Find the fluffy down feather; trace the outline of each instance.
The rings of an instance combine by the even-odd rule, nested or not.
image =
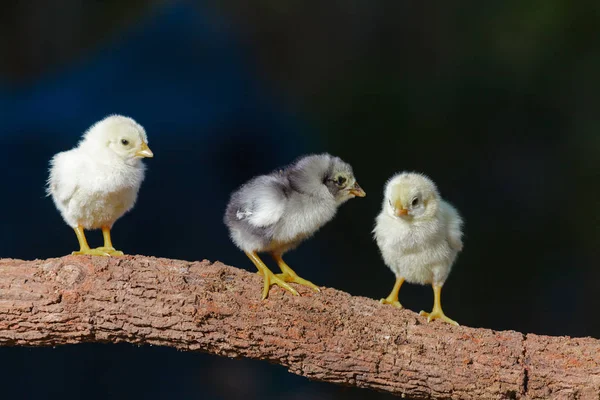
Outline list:
[[[381,212],[377,217],[373,233],[385,263],[396,275],[411,283],[443,285],[459,252],[462,248],[462,220],[455,208],[441,199],[434,183],[428,178],[420,174],[412,173],[400,173],[391,178],[386,185],[385,194]]]
[[[255,177],[235,191],[232,195],[223,220],[230,230],[230,235],[235,244],[241,249],[248,252],[272,251],[281,254],[297,246],[301,241],[315,233],[322,226],[333,218],[339,205],[356,196],[365,195],[356,182],[351,167],[340,159],[327,154],[305,156],[289,166],[266,175]]]
[[[112,227],[115,221],[134,206],[140,186],[144,178],[145,167],[141,161],[141,157],[151,157],[152,153],[147,146],[147,137],[144,128],[130,118],[114,115],[106,118],[92,126],[84,135],[80,143],[74,149],[56,154],[51,161],[47,190],[66,223],[74,228],[79,225],[86,229],[95,229],[105,226]]]

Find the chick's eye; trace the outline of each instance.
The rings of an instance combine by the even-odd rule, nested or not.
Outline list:
[[[412,206],[414,207],[418,205],[419,201],[419,199],[418,198],[414,198],[411,203]]]
[[[338,176],[334,181],[338,186],[341,186],[345,184],[346,180],[346,178],[342,176]]]
[[[122,145],[126,146],[129,145],[129,141],[125,139],[121,139],[121,141]]]

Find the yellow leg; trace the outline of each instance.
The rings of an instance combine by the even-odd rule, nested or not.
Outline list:
[[[404,278],[400,277],[399,276],[396,280],[395,284],[390,294],[387,298],[383,299],[380,299],[380,303],[383,304],[389,304],[395,307],[400,308],[404,308],[401,304],[398,299],[399,292],[401,287],[405,280]]]
[[[291,282],[306,286],[312,288],[315,292],[320,292],[319,287],[311,282],[300,277],[288,266],[282,258],[280,254],[272,253],[272,256],[283,273],[276,275],[286,282]]]
[[[85,255],[106,256],[110,256],[110,254],[104,251],[97,249],[90,249],[85,236],[84,229],[80,224],[74,230],[79,242],[80,247],[79,251],[72,252],[73,255]]]
[[[102,226],[102,230],[104,241],[104,246],[102,247],[98,247],[96,250],[104,251],[105,252],[112,256],[121,256],[125,254],[121,251],[116,250],[113,246],[111,238],[110,227],[106,226]]]
[[[458,326],[459,324],[455,321],[447,317],[444,313],[441,306],[441,292],[442,286],[433,284],[434,298],[434,306],[431,314],[424,311],[419,312],[421,316],[426,316],[428,322],[434,319],[440,319],[445,322]]]
[[[249,259],[252,261],[259,271],[259,273],[263,276],[264,282],[262,297],[263,300],[267,298],[269,292],[270,286],[275,284],[297,296],[298,296],[298,292],[292,287],[283,280],[275,275],[262,261],[256,253],[257,252],[245,252]]]
[[[111,239],[110,228],[103,225],[102,230],[104,242],[104,247],[109,247],[113,248],[112,240]]]

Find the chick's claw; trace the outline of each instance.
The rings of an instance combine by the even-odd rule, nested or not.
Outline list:
[[[447,317],[444,313],[441,304],[441,295],[442,285],[436,284],[432,285],[434,293],[434,304],[431,314],[421,310],[420,315],[427,317],[427,321],[430,322],[435,319],[440,319],[445,322],[453,325],[458,326],[459,324],[455,321]]]
[[[268,297],[269,290],[272,285],[277,285],[282,288],[290,292],[295,296],[299,296],[298,292],[291,286],[282,279],[273,273],[269,270],[262,272],[264,279],[264,283],[262,297],[263,300]]]
[[[267,298],[271,285],[277,285],[286,290],[297,296],[299,295],[297,291],[283,280],[275,275],[263,262],[257,254],[256,252],[245,252],[249,259],[254,263],[258,270],[259,275],[263,276],[263,287],[262,298],[263,300]]]
[[[103,251],[99,249],[91,249],[87,248],[89,249],[82,249],[78,251],[75,251],[70,254],[75,255],[81,255],[100,256],[109,257],[112,255],[107,252]]]
[[[320,292],[319,287],[311,282],[300,277],[296,273],[292,268],[288,266],[282,258],[281,254],[275,253],[270,254],[276,262],[280,269],[281,269],[282,273],[276,275],[286,282],[291,282],[295,283],[312,288],[315,292]]]
[[[403,307],[399,301],[397,299],[395,300],[387,298],[383,299],[384,298],[380,299],[380,301],[381,304],[388,304],[393,306],[399,309],[402,309]]]
[[[99,247],[94,250],[100,250],[98,251],[104,252],[111,256],[122,256],[125,254],[121,251],[117,250],[113,247],[109,247],[103,246],[104,247]]]
[[[433,309],[431,313],[430,313],[423,311],[421,311],[419,315],[427,317],[427,321],[430,322],[435,319],[439,319],[447,323],[457,326],[459,326],[459,324],[455,321],[449,318],[445,315],[441,309]]]
[[[309,281],[302,278],[297,275],[292,275],[286,272],[282,273],[276,274],[276,276],[286,282],[295,283],[305,286],[306,286],[312,289],[316,292],[320,292],[320,288],[316,285]]]
[[[401,304],[398,299],[400,289],[405,280],[403,277],[397,277],[395,284],[391,292],[388,296],[388,297],[384,299],[380,299],[380,303],[383,304],[388,304],[400,309],[404,307]]]

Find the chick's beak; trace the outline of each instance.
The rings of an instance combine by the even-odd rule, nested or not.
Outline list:
[[[402,208],[397,208],[395,211],[397,216],[400,217],[400,216],[404,216],[408,215],[408,210],[406,208],[400,207]]]
[[[136,156],[141,157],[151,158],[153,157],[153,153],[148,146],[149,145],[145,142],[142,142],[142,144],[140,150],[135,153]]]
[[[357,182],[355,182],[354,186],[351,188],[349,192],[354,195],[358,197],[364,197],[366,196],[366,192],[361,188]]]

